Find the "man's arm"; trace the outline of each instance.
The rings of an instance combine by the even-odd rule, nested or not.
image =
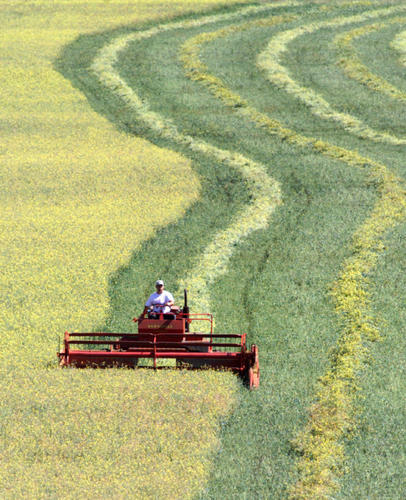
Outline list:
[[[141,315],[141,317],[145,317],[145,316],[148,312],[148,311],[152,304],[151,296],[150,296],[145,304],[144,309]]]
[[[166,293],[167,300],[165,304],[166,305],[170,307],[174,305],[174,300],[172,294],[169,292]]]

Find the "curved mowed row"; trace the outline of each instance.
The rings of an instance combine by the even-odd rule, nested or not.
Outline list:
[[[28,486],[15,479],[10,496],[29,493],[47,497],[40,484],[51,475],[61,481],[73,473],[72,496],[93,485],[92,496],[220,497],[303,498],[358,497],[400,498],[405,485],[401,474],[404,461],[402,360],[406,349],[400,338],[405,319],[401,306],[404,224],[406,209],[402,159],[405,138],[402,97],[406,87],[400,76],[392,82],[384,67],[399,67],[398,51],[404,46],[402,14],[406,9],[402,3],[344,2],[329,4],[291,1],[235,8],[143,27],[127,27],[78,38],[60,53],[54,67],[87,97],[91,106],[130,138],[136,135],[188,158],[201,185],[197,202],[187,171],[174,176],[186,192],[188,210],[137,248],[128,262],[111,276],[107,319],[93,328],[128,329],[128,319],[149,289],[152,275],[163,275],[173,291],[188,285],[196,306],[209,307],[216,314],[218,331],[249,332],[250,341],[259,343],[261,356],[261,390],[249,395],[232,376],[217,373],[148,375],[123,371],[102,373],[43,370],[41,375],[53,389],[41,395],[28,375],[20,380],[16,394],[26,393],[34,417],[30,426],[24,426],[24,408],[10,395],[10,430],[13,413],[19,417],[13,432],[7,431],[7,470],[14,479],[28,464],[36,471]],[[379,44],[386,65],[372,69],[370,36]],[[68,379],[73,390],[67,398],[52,392]],[[11,385],[18,373],[10,369],[5,378]],[[48,496],[59,494],[58,486],[49,485]],[[70,438],[61,438],[61,428],[68,428]],[[172,211],[162,207],[157,218]],[[164,189],[179,194],[179,187]],[[95,412],[97,420],[86,418]]]

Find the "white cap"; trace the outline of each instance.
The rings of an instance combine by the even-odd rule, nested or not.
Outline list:
[[[164,281],[160,279],[156,281],[155,285],[164,285]]]

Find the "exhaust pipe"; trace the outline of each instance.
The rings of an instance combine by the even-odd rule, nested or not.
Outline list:
[[[189,312],[190,312],[189,308],[187,304],[187,291],[188,290],[184,289],[184,302],[183,311],[182,311],[185,316],[186,321],[185,324],[185,331],[188,332],[189,332],[189,322],[187,321],[189,318]]]

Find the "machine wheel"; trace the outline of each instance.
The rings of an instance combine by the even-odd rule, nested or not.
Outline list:
[[[259,365],[258,348],[256,345],[252,345],[251,350],[252,355],[253,353],[253,358],[254,358],[252,366],[249,369],[249,386],[250,390],[255,389],[259,387],[260,372]]]

